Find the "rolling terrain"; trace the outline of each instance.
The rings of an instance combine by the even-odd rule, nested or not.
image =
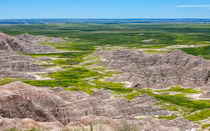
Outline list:
[[[38,130],[95,130],[113,131],[160,130],[172,130],[176,131],[181,130],[210,130],[210,124],[210,29],[210,24],[169,23],[132,23],[124,24],[110,23],[112,24],[79,22],[71,24],[4,24],[0,25],[0,54],[1,52],[0,61],[0,94],[0,110],[1,120],[0,125],[1,129],[14,130],[25,130],[35,128]]]

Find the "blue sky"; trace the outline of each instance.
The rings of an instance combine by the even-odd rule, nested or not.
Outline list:
[[[0,19],[26,18],[210,18],[210,0],[0,0]]]

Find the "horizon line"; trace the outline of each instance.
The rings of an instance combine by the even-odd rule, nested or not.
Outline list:
[[[83,20],[107,20],[105,19],[111,20],[109,19],[116,20],[128,20],[130,19],[133,20],[131,19],[136,20],[140,19],[138,20],[143,19],[153,19],[151,20],[160,19],[210,19],[210,18],[189,18],[191,17],[187,18],[183,18],[179,17],[181,18],[0,18],[0,20],[25,20],[40,19],[62,19],[60,20],[64,19],[75,20],[80,20],[78,19]]]

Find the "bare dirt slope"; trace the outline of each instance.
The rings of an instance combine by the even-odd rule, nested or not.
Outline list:
[[[27,78],[31,79],[36,78],[32,75],[28,74],[30,72],[39,72],[45,69],[37,64],[33,64],[32,60],[29,56],[19,55],[16,53],[43,53],[55,51],[55,48],[53,48],[47,45],[39,45],[34,43],[42,42],[46,41],[47,42],[58,42],[62,40],[63,39],[56,38],[40,37],[34,36],[27,34],[23,34],[16,37],[13,37],[0,32],[0,78],[6,78],[4,77],[11,78]],[[48,38],[50,41],[45,40]]]
[[[38,45],[34,44],[34,42],[36,38],[37,37],[34,37],[30,35],[26,35],[26,34],[22,36],[23,35],[21,35],[17,37],[13,37],[5,34],[1,32],[0,33],[0,50],[5,50],[11,52],[29,53],[40,53],[45,52],[54,51],[55,49],[49,46],[45,45]]]
[[[47,88],[40,88],[29,85],[19,82],[14,82],[0,87],[0,114],[2,118],[0,118],[0,129],[16,128],[17,129],[36,128],[56,130],[60,130],[66,128],[66,127],[70,128],[83,127],[89,128],[92,123],[94,128],[98,128],[97,124],[98,125],[102,124],[105,129],[116,130],[123,128],[130,128],[141,131],[142,130],[178,130],[189,130],[197,127],[196,125],[181,117],[179,117],[173,120],[159,120],[151,117],[155,114],[160,115],[166,115],[169,113],[162,108],[154,105],[157,101],[151,97],[145,94],[140,95],[142,96],[137,97],[130,101],[123,98],[114,98],[110,96],[111,91],[105,90],[100,90],[96,91],[89,95],[83,92],[65,91],[60,88],[54,88],[52,91]],[[141,120],[136,119],[133,117],[141,116],[146,116]]]
[[[184,52],[177,49],[169,53],[159,54],[145,54],[137,50],[119,50],[111,52],[107,51],[102,51],[95,54],[99,55],[106,59],[105,65],[108,65],[109,68],[115,69],[124,73],[119,75],[115,75],[107,79],[106,81],[110,81],[121,82],[127,81],[133,83],[133,88],[157,88],[155,89],[162,88],[166,88],[173,85],[180,85],[184,87],[210,87],[210,61],[204,59],[200,56],[194,56],[187,54]]]

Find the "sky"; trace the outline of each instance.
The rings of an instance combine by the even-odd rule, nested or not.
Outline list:
[[[176,18],[210,18],[210,0],[0,0],[0,19],[17,19],[28,18],[26,19],[33,18],[117,18]]]

